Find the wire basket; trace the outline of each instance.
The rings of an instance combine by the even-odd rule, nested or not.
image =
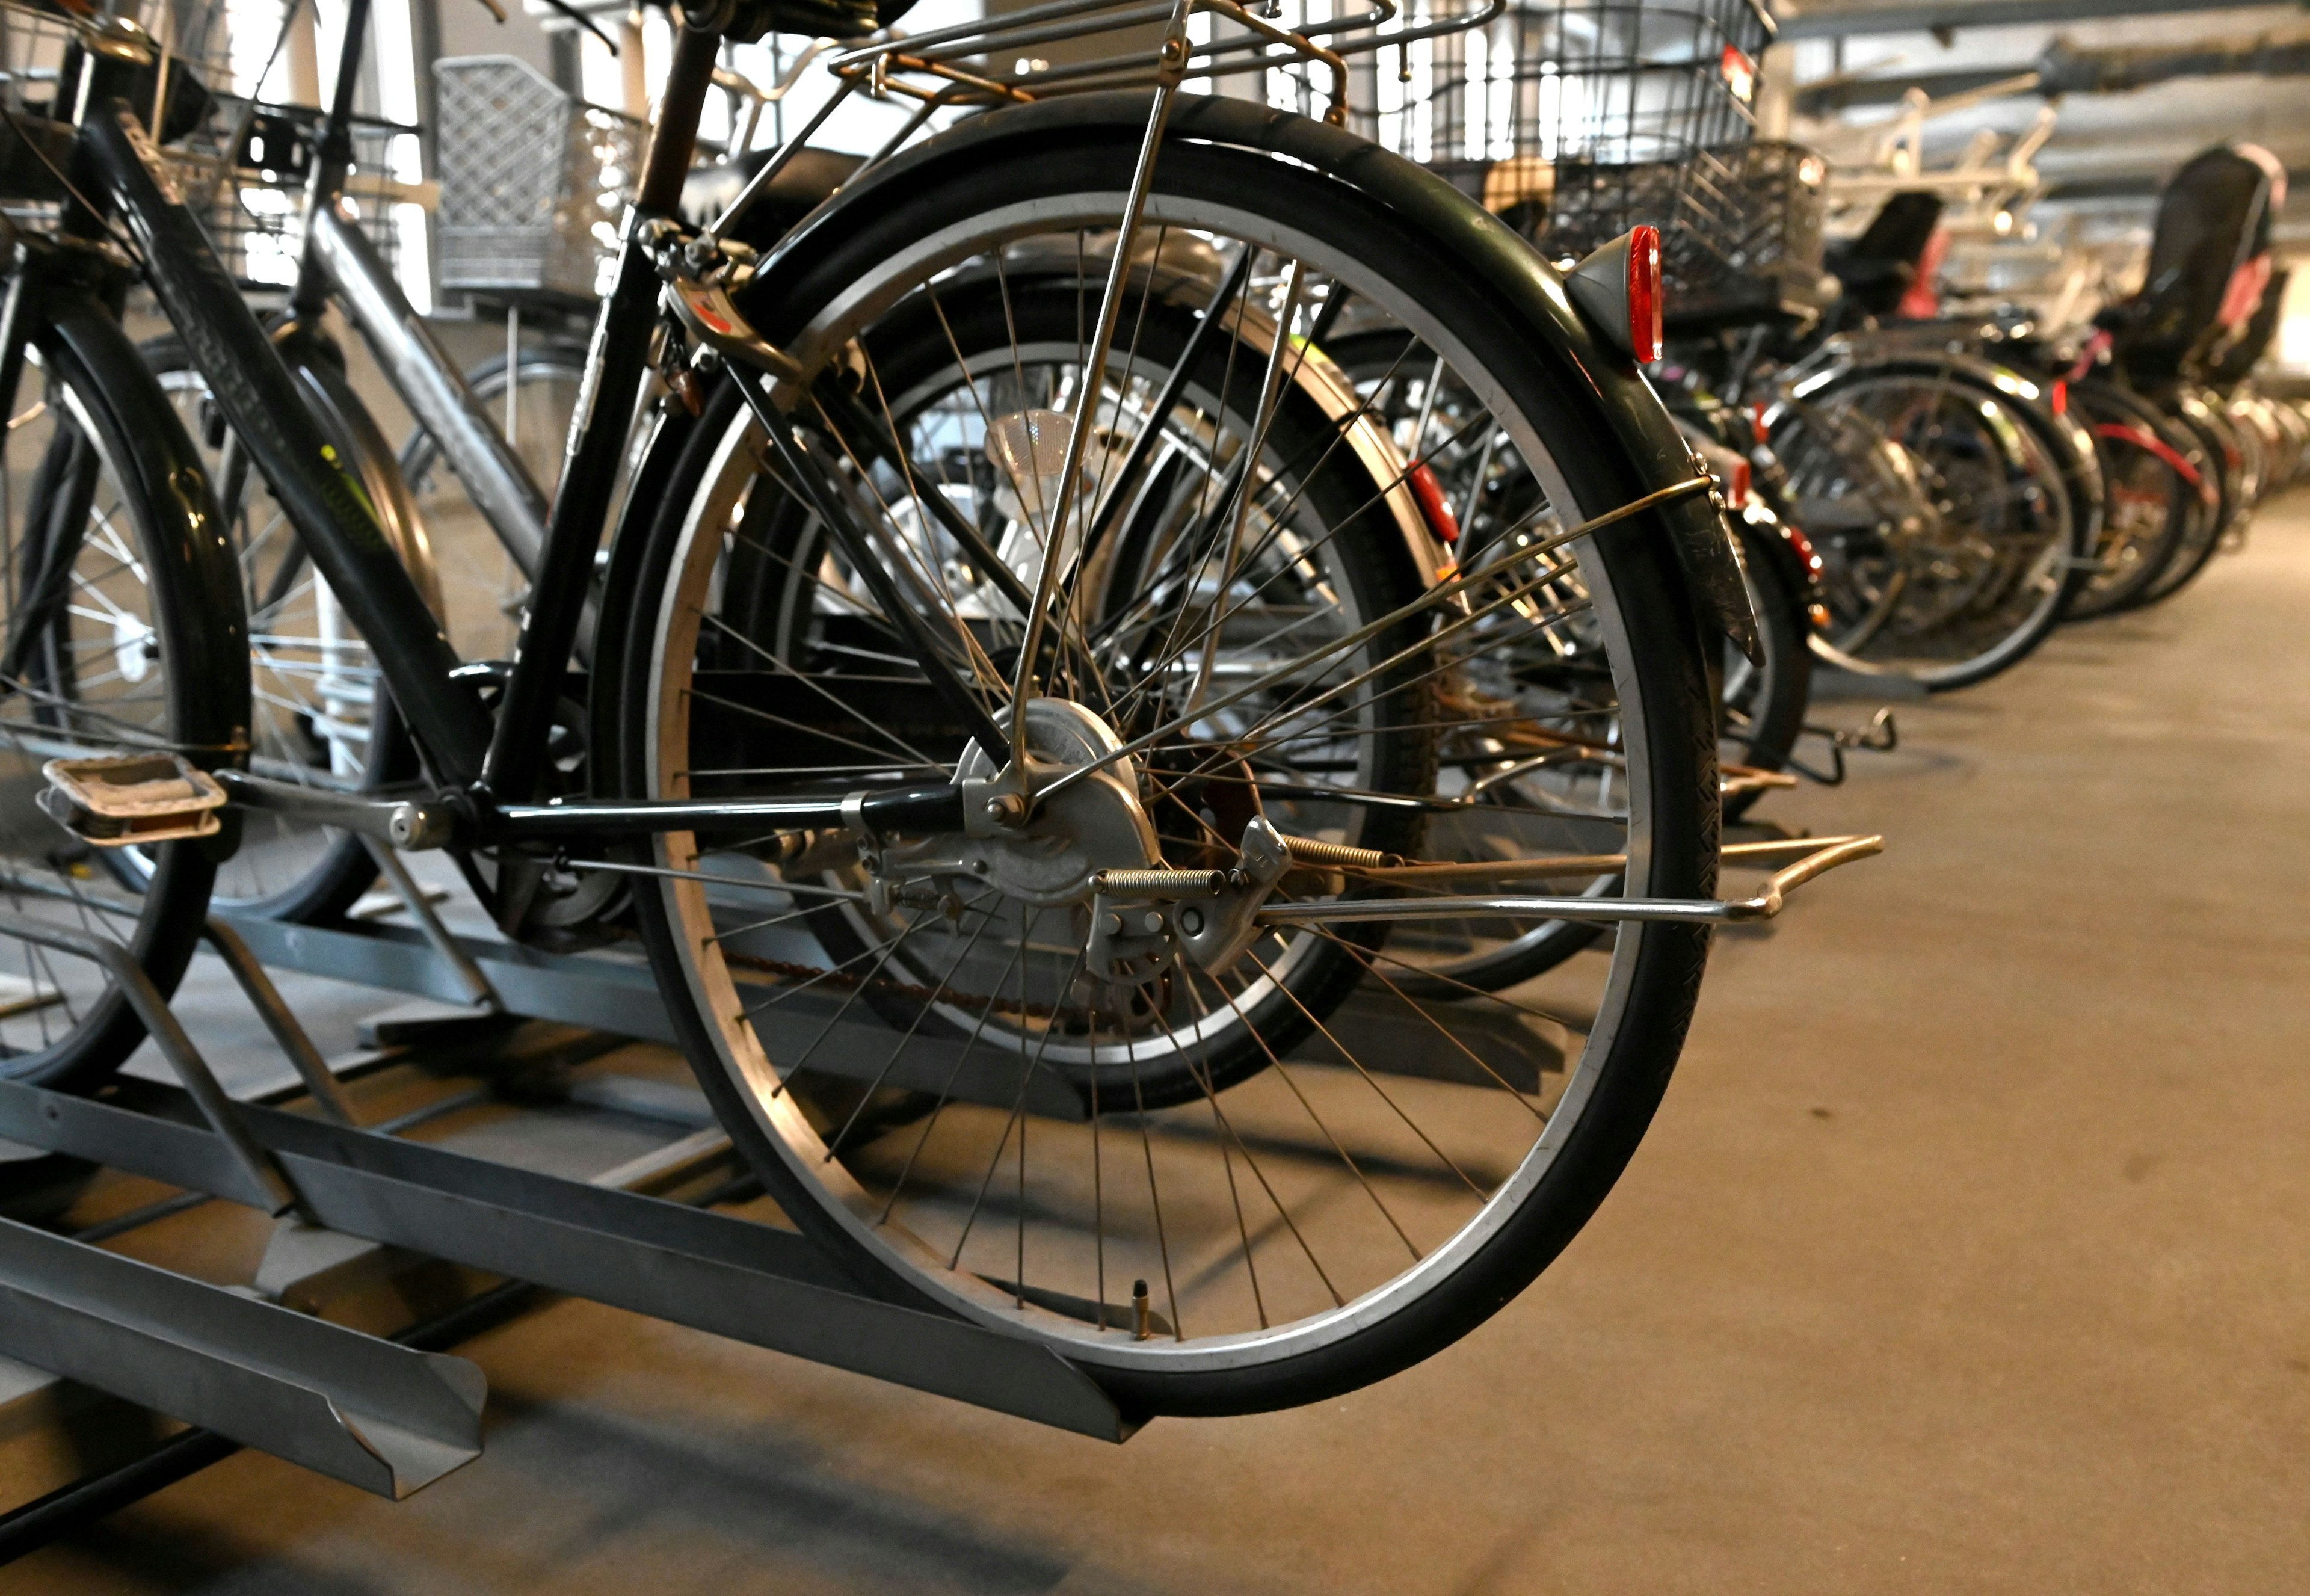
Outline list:
[[[616,247],[618,220],[638,178],[646,126],[630,117],[575,99],[521,60],[508,56],[444,59],[434,64],[439,109],[440,206],[437,214],[441,290],[561,303],[598,298]]]
[[[300,251],[300,214],[319,112],[269,106],[232,93],[234,27],[265,46],[287,16],[285,7],[154,2],[142,8],[147,40],[165,58],[143,74],[145,122],[161,129],[163,164],[187,203],[200,218],[227,270],[246,285],[259,286],[291,282]],[[63,14],[0,0],[0,102],[9,113],[0,123],[0,209],[23,230],[48,232],[57,224],[74,134],[56,109],[77,81],[83,24]],[[398,236],[389,219],[390,204],[407,195],[388,178],[393,142],[417,130],[371,121],[356,126],[348,194],[372,240],[392,260]],[[138,7],[121,8],[123,19],[138,22]]]
[[[74,140],[73,127],[55,114],[66,75],[75,71],[80,50],[80,27],[65,17],[13,4],[0,4],[0,106],[7,113],[0,121],[0,208],[17,227],[39,232],[50,229],[65,190],[63,174],[68,166]]]
[[[1719,147],[1750,137],[1759,56],[1774,29],[1760,0],[1525,0],[1483,26],[1424,41],[1404,52],[1395,73],[1377,73],[1371,132],[1378,142],[1420,162],[1526,160],[1617,164],[1678,160],[1698,149]],[[1464,10],[1473,0],[1448,0]]]
[[[1542,186],[1531,172],[1497,167],[1488,171],[1488,203],[1552,258],[1580,257],[1641,222],[1661,230],[1665,324],[1687,334],[1785,317],[1805,320],[1825,306],[1823,225],[1828,173],[1825,160],[1803,146],[1781,142],[1754,142],[1698,152],[1679,160],[1610,165],[1581,161],[1556,163]],[[1533,179],[1530,190],[1517,191],[1518,178]]]
[[[247,287],[277,286],[293,282],[301,254],[303,195],[315,159],[320,112],[308,108],[285,108],[231,96],[217,96],[211,114],[193,133],[164,148],[163,156],[188,204],[195,211],[227,270]],[[418,130],[363,118],[352,126],[353,160],[345,182],[345,196],[367,236],[389,267],[397,269],[400,237],[391,215],[391,205],[418,192],[389,178],[393,143]]]

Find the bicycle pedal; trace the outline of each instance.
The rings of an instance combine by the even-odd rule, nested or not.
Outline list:
[[[117,847],[209,836],[221,829],[219,810],[228,802],[225,793],[211,776],[174,753],[152,753],[52,759],[42,768],[48,785],[36,799],[42,811],[76,836],[97,846]]]

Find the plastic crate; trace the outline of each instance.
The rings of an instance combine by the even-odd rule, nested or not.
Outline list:
[[[597,298],[604,269],[616,247],[618,221],[637,180],[647,127],[642,122],[570,96],[526,63],[510,56],[475,56],[437,61],[440,202],[436,219],[441,290],[562,301]]]

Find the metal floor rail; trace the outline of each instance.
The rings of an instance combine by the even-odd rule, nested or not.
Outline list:
[[[0,1137],[258,1210],[277,1219],[309,1258],[377,1244],[665,1320],[1108,1441],[1125,1440],[1136,1426],[1082,1370],[1029,1340],[876,1299],[809,1239],[774,1226],[621,1189],[728,1148],[710,1126],[591,1181],[546,1174],[393,1135],[412,1118],[366,1129],[259,961],[312,969],[295,951],[327,950],[327,974],[359,980],[344,956],[373,948],[367,984],[635,1034],[636,993],[602,977],[614,959],[563,958],[477,943],[482,979],[427,933],[329,932],[213,920],[209,940],[298,1071],[313,1113],[230,1099],[169,1007],[118,945],[50,923],[0,914],[0,932],[103,965],[146,1023],[178,1084],[122,1077],[100,1100],[0,1080]],[[320,1321],[282,1303],[192,1279],[62,1236],[0,1219],[0,1354],[397,1499],[478,1455],[484,1380],[475,1365]],[[583,1003],[559,999],[605,992],[620,1005],[613,1028]],[[552,983],[545,991],[512,977],[517,965]]]

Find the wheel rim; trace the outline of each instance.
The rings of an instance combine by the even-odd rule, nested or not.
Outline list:
[[[1211,1183],[1197,1219],[1215,1245],[1232,1233],[1244,1262],[1221,1312],[1217,1293],[1180,1293],[1183,1240],[1151,1225],[1153,1248],[1109,1263],[1102,1280],[1097,1264],[1076,1255],[1020,1291],[994,1264],[939,1245],[945,1238],[899,1234],[869,1172],[850,1150],[829,1161],[829,1136],[785,1088],[785,1066],[742,1015],[747,991],[722,952],[731,937],[729,914],[717,920],[711,893],[699,881],[674,880],[656,888],[678,940],[698,951],[685,965],[690,1002],[711,1021],[720,1066],[739,1087],[746,1109],[777,1149],[830,1193],[828,1210],[857,1243],[951,1308],[989,1323],[1023,1325],[1064,1343],[1070,1356],[1101,1364],[1177,1370],[1226,1368],[1312,1350],[1369,1325],[1463,1263],[1541,1180],[1594,1082],[1592,1063],[1611,1045],[1615,993],[1628,981],[1626,948],[1602,963],[1586,983],[1602,1014],[1585,1027],[1586,1045],[1564,1075],[1541,1083],[1524,1106],[1530,1130],[1518,1132],[1515,1153],[1469,1188],[1468,1204],[1432,1246],[1402,1242],[1418,1261],[1387,1268],[1370,1282],[1327,1283],[1312,1312],[1290,1311],[1259,1301],[1266,1288],[1251,1284],[1265,1249],[1310,1251],[1307,1238],[1292,1229],[1293,1212],[1244,1139],[1228,1126],[1226,1111],[1249,1112],[1246,1093],[1263,1081],[1290,1102],[1292,1079],[1310,1074],[1304,1062],[1273,1064],[1216,1098],[1182,1106],[1207,1115],[1205,1176]],[[717,486],[689,516],[653,638],[653,791],[675,792],[690,759],[690,685],[702,611],[723,564],[731,514],[753,468],[746,429],[732,429],[706,479]],[[815,322],[803,349],[838,346],[935,271],[976,255],[994,239],[1054,231],[1078,220],[1047,203],[1011,217],[996,213],[975,238],[938,239],[914,258],[894,257],[878,281],[861,281]],[[1372,303],[1405,299],[1316,239],[1289,235],[1223,207],[1191,208],[1159,195],[1152,215],[1158,226],[1204,229],[1282,250],[1333,280],[1344,275]],[[1142,1115],[1134,1131],[1118,1123],[1103,1132],[1111,1144],[1101,1153],[1099,1130],[1063,1130],[1032,1121],[1038,1147],[1061,1141],[1072,1155],[1071,1168],[1101,1181],[1106,1158],[1162,1163],[1187,1133],[1153,1130]],[[1151,1281],[1155,1310],[1185,1335],[1184,1340],[1131,1340],[1118,1285],[1135,1277]],[[731,880],[724,903],[738,896],[741,871],[752,873],[759,908],[801,920],[810,913],[759,889],[769,877],[758,860],[742,867],[724,854],[707,856],[703,869]],[[1604,572],[1583,568],[1590,596],[1599,601],[1601,646],[1617,660],[1625,656],[1626,639]],[[1007,1138],[1012,1125],[1029,1125],[1028,1115],[982,1129],[995,1152],[970,1211],[980,1212],[1007,1148],[1013,1151],[1022,1188],[1028,1183],[1026,1158]],[[1629,760],[1637,817],[1625,831],[1634,859],[1647,856],[1642,746]],[[1472,372],[1479,368],[1448,330],[1407,303],[1415,327]],[[1236,1204],[1246,1184],[1267,1189],[1266,1232],[1255,1244]],[[680,872],[701,868],[692,839],[669,837],[658,847],[660,866]],[[1516,445],[1552,481],[1558,473],[1525,425]],[[1365,1178],[1342,1176],[1349,1192],[1360,1188],[1368,1210],[1384,1209]],[[1223,1250],[1195,1259],[1196,1265],[1235,1269]],[[1354,1070],[1339,1070],[1324,1085],[1370,1081]],[[1008,1219],[1023,1227],[1029,1207],[1021,1189]],[[1059,1251],[1039,1232],[1030,1245],[1045,1261]],[[1301,1096],[1302,1124],[1324,1116]],[[1105,1198],[1077,1189],[1069,1199],[1089,1205]],[[1220,1195],[1221,1176],[1237,1180],[1232,1197]],[[1171,1280],[1165,1284],[1161,1253],[1168,1247]],[[1108,1305],[1108,1329],[1097,1323],[1100,1304]],[[1095,224],[1100,213],[1087,206],[1081,222]],[[1246,1001],[1212,983],[1212,995]],[[1062,1289],[1060,1279],[1081,1280],[1080,1290]],[[968,1184],[958,1167],[951,1175],[959,1186]]]

